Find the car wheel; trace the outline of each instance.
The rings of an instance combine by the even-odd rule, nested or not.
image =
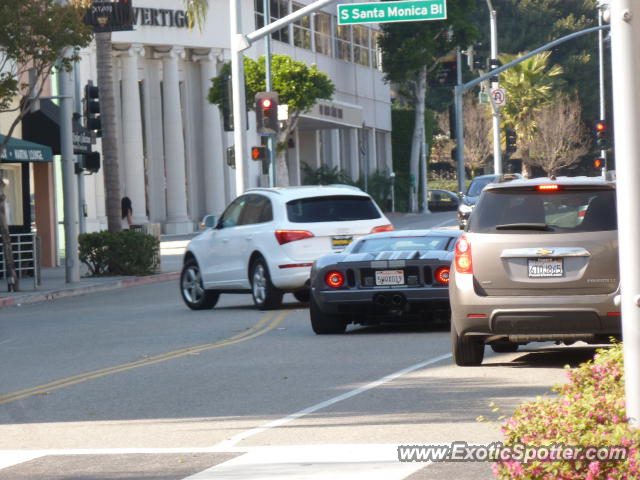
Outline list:
[[[340,334],[345,332],[347,323],[340,316],[323,313],[315,301],[311,297],[310,304],[310,315],[311,325],[314,332],[319,335],[326,334]]]
[[[283,292],[275,287],[271,281],[267,265],[263,258],[258,258],[253,263],[251,269],[251,287],[254,303],[258,309],[262,310],[277,309],[282,303]]]
[[[195,259],[189,259],[183,266],[180,277],[180,292],[185,303],[191,310],[201,310],[213,308],[219,299],[220,293],[214,290],[207,290],[203,287],[201,275],[198,263]]]
[[[516,352],[519,347],[518,343],[511,342],[507,340],[499,340],[491,343],[490,345],[493,351],[497,353],[507,353]]]
[[[293,292],[293,295],[298,301],[303,302],[309,302],[310,296],[310,290],[306,289],[304,290],[300,290]]]
[[[481,339],[472,336],[458,335],[452,320],[451,327],[451,338],[453,357],[457,366],[476,366],[482,363],[484,355],[484,344]]]

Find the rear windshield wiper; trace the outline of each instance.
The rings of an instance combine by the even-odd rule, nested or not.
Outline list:
[[[512,223],[508,224],[504,224],[495,226],[496,230],[532,230],[549,231],[550,227],[544,223]]]

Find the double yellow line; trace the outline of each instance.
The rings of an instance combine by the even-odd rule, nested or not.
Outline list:
[[[45,395],[52,391],[105,376],[137,368],[155,364],[216,348],[235,344],[263,335],[278,326],[292,310],[286,310],[276,315],[277,312],[270,312],[262,317],[259,322],[243,332],[229,338],[212,343],[185,348],[146,358],[142,360],[126,363],[106,368],[83,373],[3,395],[0,395],[0,405],[36,395]]]

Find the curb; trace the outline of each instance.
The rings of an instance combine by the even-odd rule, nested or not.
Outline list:
[[[135,277],[127,277],[107,283],[89,285],[66,289],[20,295],[16,297],[12,297],[0,298],[0,308],[4,307],[17,306],[36,303],[92,293],[108,291],[137,285],[141,285],[159,282],[175,280],[179,278],[180,272],[169,272],[145,276]]]

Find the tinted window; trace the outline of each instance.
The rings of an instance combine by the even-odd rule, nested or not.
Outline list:
[[[615,190],[566,190],[544,193],[532,190],[493,190],[484,192],[470,220],[469,231],[485,233],[528,231],[519,229],[518,225],[534,224],[546,225],[548,229],[540,233],[562,233],[617,230],[617,219],[615,197]],[[511,224],[515,228],[505,228]]]
[[[238,224],[243,225],[262,223],[272,220],[272,214],[271,203],[269,199],[261,195],[249,195],[244,205]]]
[[[470,185],[468,190],[467,195],[472,197],[479,196],[482,191],[484,187],[493,182],[494,182],[494,177],[490,177],[488,178],[478,179],[474,179]]]
[[[248,197],[244,196],[236,199],[230,204],[224,212],[220,220],[219,225],[220,228],[226,228],[235,226],[238,224],[242,208]]]
[[[362,240],[353,248],[353,253],[393,251],[414,251],[445,250],[450,240],[448,237],[437,236],[433,237],[391,237],[373,238]]]
[[[368,197],[356,196],[333,196],[329,197],[314,197],[295,200],[288,202],[286,206],[289,221],[297,223],[331,222],[336,221],[347,221],[364,220],[380,218],[381,216],[372,200]]]

